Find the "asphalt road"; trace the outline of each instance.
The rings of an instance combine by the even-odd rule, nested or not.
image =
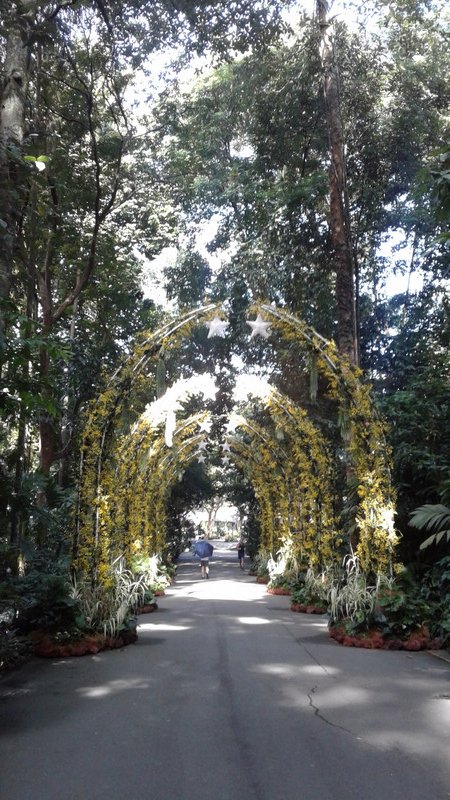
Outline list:
[[[328,639],[325,618],[295,614],[288,611],[288,598],[267,596],[266,590],[238,568],[236,553],[217,545],[209,580],[200,580],[199,565],[187,555],[180,560],[177,581],[160,601],[158,613],[141,617],[138,643],[120,650],[77,659],[32,662],[0,680],[0,800],[274,800],[443,800],[450,797],[450,665],[426,653],[386,652],[344,648]]]

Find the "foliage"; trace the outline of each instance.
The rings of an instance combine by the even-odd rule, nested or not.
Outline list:
[[[441,145],[448,137],[446,114],[449,98],[445,15],[421,3],[394,7],[374,4],[378,27],[355,36],[345,25],[335,25],[347,167],[347,201],[358,279],[362,366],[373,375],[375,390],[392,425],[382,436],[392,444],[394,482],[398,492],[396,524],[403,537],[398,551],[410,561],[415,557],[415,543],[406,522],[419,494],[436,492],[437,473],[448,460],[448,367],[444,359],[448,348],[448,301],[440,280],[448,275],[448,251],[444,247],[447,149]],[[177,186],[180,215],[199,229],[215,215],[218,227],[208,246],[226,262],[211,289],[228,295],[239,280],[249,295],[284,304],[329,336],[333,334],[334,301],[325,219],[326,147],[321,94],[317,92],[318,70],[317,40],[311,20],[302,16],[293,43],[219,67],[186,90],[185,84],[164,95],[156,114],[163,127],[161,152],[169,182]],[[357,514],[372,542],[389,521],[391,542],[397,537],[392,528],[393,494],[376,503],[357,496],[365,489],[356,477],[354,516],[346,521],[345,531],[356,545]],[[393,267],[397,275],[426,273],[424,294],[416,297],[411,292],[384,302],[384,284]],[[296,359],[292,369],[284,353],[285,362],[277,370],[291,398],[303,382]],[[409,247],[412,256],[394,253],[389,259],[381,255],[380,244],[392,236]],[[368,560],[373,546],[363,543],[365,555]],[[364,473],[364,458],[359,459],[358,472]],[[387,564],[374,565],[373,575]],[[377,432],[367,437],[375,443]],[[363,12],[353,5],[352,13]]]
[[[346,569],[344,582],[337,581],[331,588],[329,596],[330,624],[335,624],[342,620],[349,620],[356,625],[365,624],[367,620],[371,618],[375,609],[377,597],[377,586],[369,585],[366,576],[360,568],[358,559],[352,556],[346,558],[345,565]]]
[[[422,542],[421,549],[425,548],[432,544],[438,544],[445,536],[448,543],[450,540],[450,508],[441,504],[435,505],[425,505],[418,508],[411,514],[410,525],[421,530],[434,531],[432,535]]]
[[[422,550],[428,547],[432,544],[439,544],[445,536],[448,543],[450,540],[450,508],[448,505],[440,504],[433,505],[427,504],[416,509],[412,512],[409,524],[414,527],[420,530],[433,531],[432,535],[422,542],[420,546]],[[441,496],[444,502],[450,499],[450,482],[448,479],[443,485]]]
[[[432,609],[424,597],[419,587],[407,578],[398,577],[396,581],[389,589],[379,592],[377,602],[380,609],[378,624],[382,626],[389,635],[397,636],[404,638],[414,631],[419,629],[430,621],[433,617],[434,608]]]
[[[268,589],[276,589],[280,588],[285,589],[290,589],[292,581],[291,576],[282,574],[276,574],[271,576],[270,576],[268,584]]]
[[[47,574],[35,569],[22,576],[12,577],[0,584],[0,601],[3,608],[11,611],[13,618],[12,622],[15,628],[23,633],[38,629],[49,629],[58,630],[77,626],[80,622],[80,611],[77,601],[71,595],[70,582],[66,576],[54,574]]]
[[[136,576],[124,567],[123,561],[119,559],[109,570],[108,579],[94,586],[86,581],[79,583],[74,579],[72,589],[72,595],[80,607],[84,620],[84,627],[90,631],[102,633],[106,636],[116,637],[122,628],[126,626],[130,617],[146,599],[146,591],[149,587],[146,578],[146,573]]]
[[[256,555],[253,560],[253,568],[256,573],[257,577],[265,578],[269,576],[269,562],[271,558],[270,552],[264,550],[260,550]]]
[[[447,476],[450,456],[450,418],[448,345],[449,347],[448,300],[443,287],[428,287],[415,296],[397,296],[379,307],[379,325],[386,332],[373,340],[374,352],[369,356],[376,372],[375,383],[382,410],[388,421],[388,436],[393,454],[393,477],[398,494],[396,523],[403,537],[400,546],[400,554],[407,563],[415,563],[421,539],[409,526],[410,513],[417,505],[438,503],[440,491]]]
[[[421,590],[425,599],[434,611],[430,617],[429,624],[432,634],[450,642],[450,557],[446,556],[438,561],[429,569],[421,586]]]
[[[335,570],[329,569],[317,575],[311,567],[306,572],[300,576],[293,589],[291,596],[292,603],[319,608],[327,609],[330,602],[330,595],[333,584],[333,579],[335,575]]]
[[[433,202],[437,218],[445,223],[450,219],[450,142],[448,141],[443,149],[437,155],[437,163],[434,168],[430,172],[433,178]],[[440,235],[442,239],[447,240],[450,238],[450,233],[447,231]]]
[[[152,556],[134,558],[131,562],[130,566],[130,570],[136,578],[142,578],[146,585],[146,592],[154,592],[158,590],[163,590],[169,586],[171,582],[171,577],[174,573],[173,566],[163,565],[161,561],[161,556],[155,554]]]
[[[287,568],[286,559],[284,558],[282,553],[278,552],[276,560],[271,556],[270,556],[267,563],[267,570],[269,578],[268,588],[272,589],[277,588],[287,588],[290,584],[292,576]]]
[[[287,5],[271,2],[167,3],[107,0],[100,3],[12,4],[2,19],[0,47],[5,58],[13,36],[25,37],[22,137],[2,151],[1,258],[9,239],[14,245],[8,270],[1,269],[0,392],[0,523],[14,574],[24,562],[26,579],[39,570],[46,585],[52,562],[67,558],[74,486],[82,466],[74,561],[81,583],[90,575],[93,587],[109,585],[111,564],[118,556],[180,551],[190,533],[183,513],[215,492],[210,473],[195,461],[199,405],[178,412],[178,422],[186,423],[168,453],[161,424],[145,425],[140,418],[150,398],[172,376],[215,370],[221,360],[212,439],[222,444],[233,375],[232,357],[268,374],[279,391],[264,408],[253,402],[244,410],[254,429],[239,428],[231,461],[238,479],[229,491],[242,508],[249,553],[283,548],[305,571],[312,563],[318,573],[352,543],[372,587],[378,573],[391,573],[397,553],[414,562],[420,540],[407,525],[413,507],[437,506],[450,455],[448,344],[448,105],[450,97],[444,15],[430,3],[371,4],[379,25],[356,34],[343,23],[334,22],[347,167],[346,203],[357,276],[362,366],[373,379],[375,395],[363,375],[337,360],[331,339],[336,329],[336,296],[327,220],[327,147],[316,22],[303,13],[288,38],[280,15]],[[230,297],[230,329],[225,339],[210,341],[191,317],[176,322],[141,296],[142,269],[167,245],[178,245],[178,258],[164,272],[167,293],[178,308]],[[167,46],[182,47],[182,67],[193,53],[214,53],[214,65],[191,82],[172,72],[163,91],[154,82],[147,56]],[[274,326],[270,353],[261,341],[243,339],[248,304],[265,296],[284,310]],[[424,275],[424,290],[383,300],[384,283],[393,267],[397,274]],[[148,77],[146,115],[138,121],[133,109],[134,87]],[[380,247],[393,238],[408,251],[385,259]],[[449,526],[429,528],[442,553]],[[378,412],[375,394],[391,426],[388,431]],[[289,314],[308,323],[290,325]]]
[[[177,349],[182,335],[188,336],[199,319],[216,311],[215,306],[207,306],[149,333],[109,381],[89,413],[84,431],[83,460],[74,565],[79,572],[95,575],[95,580],[107,581],[110,560],[122,554],[127,558],[140,551],[162,553],[167,546],[167,516],[171,497],[173,529],[177,497],[185,507],[212,489],[199,465],[190,466],[201,438],[198,428],[202,423],[202,415],[189,415],[176,427],[169,444],[160,422],[168,420],[170,396],[168,392],[145,411],[138,399],[145,386],[153,384],[163,348],[166,354]],[[320,430],[296,404],[273,389],[260,413],[264,426],[257,421],[254,408],[250,420],[239,414],[235,427],[243,433],[229,440],[230,457],[244,473],[254,489],[260,512],[260,547],[270,552],[282,551],[284,559],[292,559],[306,568],[314,563],[323,567],[337,559],[342,541],[334,512],[336,485],[333,481],[330,450]],[[369,390],[331,344],[294,317],[272,307],[263,306],[285,338],[299,342],[314,354],[319,372],[327,378],[329,395],[339,403],[349,429],[343,440],[358,483],[356,509],[358,536],[358,555],[372,572],[391,563],[396,540],[392,525],[392,489],[390,485],[383,425],[373,406]]]
[[[394,528],[394,502],[395,492],[391,482],[389,463],[390,454],[385,435],[385,425],[376,407],[371,394],[371,387],[364,381],[360,371],[351,367],[347,360],[339,356],[335,344],[328,342],[313,329],[286,312],[263,304],[263,309],[273,324],[288,340],[299,342],[315,357],[318,371],[326,378],[327,395],[338,403],[342,442],[347,458],[348,472],[352,480],[357,482],[357,500],[355,520],[358,532],[356,551],[365,571],[375,573],[391,569],[398,538]],[[329,563],[331,552],[335,553],[340,541],[339,533],[335,531],[332,508],[326,506],[326,496],[324,489],[330,481],[323,480],[329,469],[319,434],[313,434],[309,423],[309,439],[316,447],[314,458],[325,472],[310,475],[313,492],[319,485],[328,521],[322,525],[320,546],[324,548],[324,563]],[[303,412],[297,411],[297,417]]]
[[[0,673],[8,669],[18,667],[29,658],[31,653],[31,646],[29,641],[24,637],[17,635],[15,629],[5,628],[3,623],[0,622]]]
[[[392,639],[404,640],[418,632],[422,632],[429,640],[437,638],[444,644],[450,637],[450,606],[448,557],[427,574],[420,585],[415,581],[409,571],[403,568],[392,580],[383,575],[377,576],[376,584],[370,585],[354,559],[348,561],[344,579],[335,583],[331,588],[329,599],[330,627],[342,624],[349,633],[358,634],[376,630],[387,640]]]

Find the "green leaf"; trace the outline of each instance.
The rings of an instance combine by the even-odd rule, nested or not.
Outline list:
[[[434,530],[438,532],[443,529],[447,529],[450,524],[450,508],[442,504],[426,504],[414,510],[408,523],[417,529]]]
[[[450,530],[442,531],[438,534],[434,534],[420,544],[420,550],[426,549],[428,547],[432,544],[438,544],[442,537],[446,535],[448,543],[450,540]]]

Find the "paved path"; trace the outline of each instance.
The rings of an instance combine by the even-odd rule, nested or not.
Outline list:
[[[264,588],[238,569],[236,553],[228,552],[217,547],[209,580],[199,580],[199,566],[186,555],[181,560],[176,583],[161,600],[159,612],[141,618],[138,643],[122,650],[76,659],[32,662],[1,680],[0,800],[252,800],[442,800],[450,798],[450,665],[424,653],[366,651],[341,647],[327,638],[325,619],[290,613],[287,598],[267,596]]]

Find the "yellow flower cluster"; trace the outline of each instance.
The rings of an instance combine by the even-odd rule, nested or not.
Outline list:
[[[252,421],[250,429],[245,431],[249,434],[250,444],[235,438],[229,440],[232,449],[231,454],[234,461],[244,473],[253,487],[260,508],[260,548],[275,553],[288,534],[288,494],[283,462],[275,448],[268,446],[267,435]]]
[[[196,431],[202,418],[199,414],[180,424],[174,434],[172,447],[167,448],[161,424],[151,423],[141,414],[154,391],[156,366],[161,354],[176,348],[200,321],[217,315],[218,307],[211,305],[168,322],[159,331],[144,335],[128,359],[106,383],[104,390],[86,412],[82,446],[79,494],[73,550],[73,567],[95,582],[107,582],[112,561],[119,556],[132,557],[136,552],[163,553],[166,543],[166,506],[173,484],[194,457],[201,437]],[[336,465],[321,431],[302,408],[275,391],[267,401],[267,422],[259,425],[253,419],[245,422],[241,435],[230,439],[233,461],[253,485],[260,509],[261,548],[274,554],[280,549],[304,566],[323,568],[340,557],[344,535],[337,522]],[[286,340],[297,342],[307,352],[326,381],[328,395],[335,403],[349,465],[347,478],[358,487],[355,520],[357,528],[356,554],[366,572],[386,571],[391,566],[397,540],[393,524],[394,494],[391,483],[384,425],[375,408],[370,390],[361,373],[340,356],[335,345],[287,312],[262,304],[256,308]]]
[[[180,468],[175,458],[164,460],[165,447],[163,438],[142,421],[141,416],[155,389],[155,368],[161,352],[179,346],[180,340],[189,335],[199,320],[212,315],[217,306],[211,305],[201,309],[190,312],[174,321],[170,321],[156,332],[144,334],[130,355],[116,372],[105,383],[104,389],[86,411],[82,438],[78,503],[76,513],[72,565],[75,571],[89,577],[93,583],[103,582],[110,571],[110,565],[116,556],[132,554],[133,548],[144,549],[148,552],[160,552],[165,546],[165,505],[170,486]],[[189,457],[190,448],[184,446],[181,462]],[[176,439],[173,453],[178,452]]]
[[[348,481],[357,485],[357,509],[355,519],[357,530],[356,554],[359,558],[361,567],[368,573],[378,573],[392,568],[398,537],[394,529],[395,492],[392,485],[390,471],[390,452],[387,444],[385,426],[372,399],[371,388],[364,380],[361,370],[352,366],[347,359],[340,355],[335,344],[326,340],[312,328],[285,311],[261,303],[258,309],[285,340],[297,342],[310,353],[319,371],[327,380],[329,397],[336,401],[343,442],[348,458]]]
[[[289,512],[290,531],[296,560],[306,568],[310,566],[321,568],[339,558],[342,537],[334,512],[334,486],[332,460],[323,436],[320,431],[308,417],[307,412],[277,392],[272,392],[268,402],[268,408],[277,429],[283,431],[287,457],[287,466],[290,501]]]

